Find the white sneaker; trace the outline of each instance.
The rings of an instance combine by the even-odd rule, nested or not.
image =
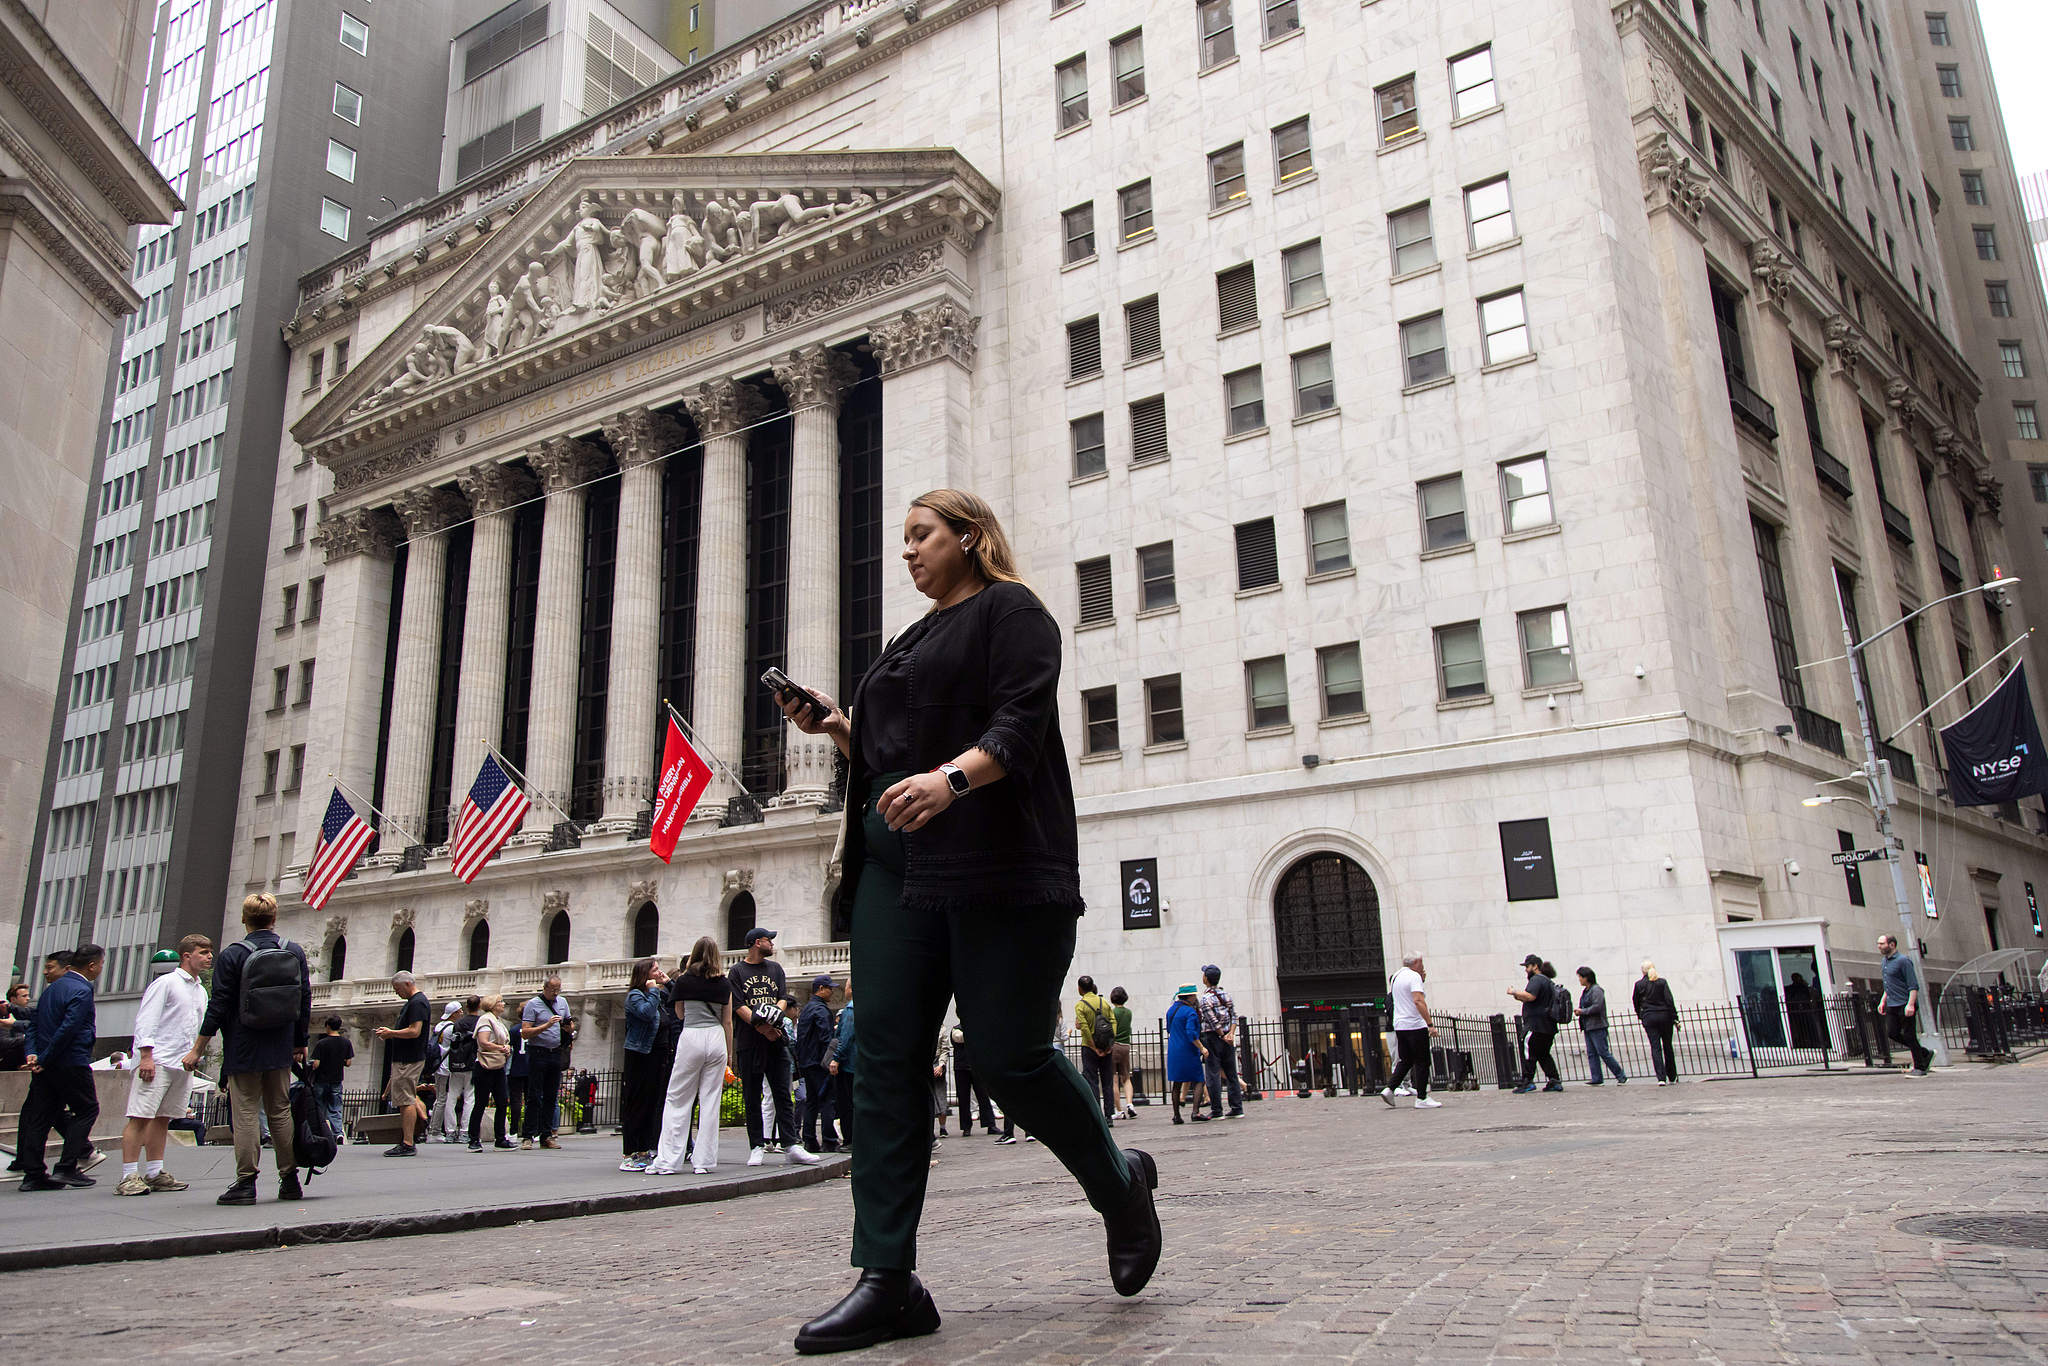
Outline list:
[[[1398,1096],[1408,1097],[1415,1094],[1414,1088],[1409,1085],[1405,1084],[1395,1089],[1394,1094]]]
[[[711,1174],[712,1169],[704,1167],[692,1166],[692,1173],[701,1176]]]
[[[1440,1108],[1442,1103],[1436,1100],[1424,1098],[1416,1100],[1413,1108]]]
[[[1382,1089],[1379,1094],[1384,1103],[1390,1108],[1394,1107],[1396,1103],[1394,1098],[1396,1093],[1390,1089]]]
[[[818,1155],[810,1152],[800,1144],[792,1144],[787,1147],[785,1155],[787,1164],[804,1165],[814,1165],[820,1163],[823,1159]]]
[[[764,1164],[766,1151],[764,1147],[754,1147],[750,1152],[745,1164],[750,1167],[757,1167]]]

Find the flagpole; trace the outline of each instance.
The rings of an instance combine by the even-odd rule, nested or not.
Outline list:
[[[487,743],[485,747],[488,754],[496,758],[500,765],[525,788],[556,811],[566,821],[574,823],[575,819],[550,797],[533,785],[529,779],[494,747]]]
[[[1935,699],[1930,705],[1912,717],[1885,739],[1884,743],[1890,743],[1916,723],[1929,715],[1947,699],[1963,689],[1967,684],[1992,667],[2004,656],[2029,639],[2037,628],[2031,628],[2003,647],[1958,683]],[[1995,693],[2012,675],[2009,671],[1991,691]]]
[[[389,824],[393,830],[407,838],[410,843],[415,845],[423,843],[420,838],[397,823],[330,771],[328,776],[338,788],[359,803],[381,822]]]
[[[750,798],[754,795],[741,778],[736,770],[722,759],[703,742],[689,722],[682,717],[665,697],[662,704],[671,718],[694,747],[708,758],[714,769],[731,781],[740,792]]]

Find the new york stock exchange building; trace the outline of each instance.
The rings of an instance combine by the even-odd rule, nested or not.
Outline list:
[[[1868,824],[1800,801],[1859,762],[1853,706],[1838,650],[1837,575],[1874,624],[1943,595],[1945,555],[1981,583],[2004,535],[1975,430],[1968,368],[1860,240],[1811,209],[1806,261],[1770,252],[1760,193],[1815,199],[1730,100],[1705,93],[1748,180],[1706,173],[1682,147],[1681,87],[1713,85],[1696,40],[1657,5],[1571,8],[1494,33],[1495,6],[1307,5],[1275,36],[1241,0],[1234,35],[1181,6],[831,0],[377,225],[367,245],[308,276],[285,332],[296,395],[281,442],[268,602],[246,760],[236,885],[279,892],[285,930],[315,955],[316,1014],[387,1023],[392,971],[410,967],[435,1001],[495,990],[516,1004],[556,970],[608,1066],[633,958],[772,927],[793,985],[847,969],[847,932],[829,913],[842,804],[830,745],[787,729],[757,679],[770,664],[844,699],[887,640],[925,608],[896,559],[909,500],[939,485],[976,490],[1003,516],[1029,580],[1067,630],[1061,705],[1080,809],[1084,917],[1075,970],[1125,988],[1148,1023],[1210,961],[1254,1016],[1376,998],[1404,952],[1425,954],[1438,1008],[1493,1013],[1527,951],[1623,985],[1652,957],[1685,1001],[1874,977],[1874,934],[1896,920],[1882,875],[1865,896],[1828,858]],[[1943,916],[1923,922],[1930,964],[1964,962],[1992,931],[2025,934],[2026,884],[2048,887],[2043,840],[2023,822],[1946,805],[1922,727],[1896,738],[1904,828],[1922,831]],[[2023,628],[2016,611],[1969,599],[1870,652],[1874,708],[1900,721]],[[520,775],[534,803],[523,830],[467,885],[450,874],[449,825],[488,751]],[[666,705],[723,765],[666,864],[646,846]],[[317,913],[297,898],[333,784],[381,812],[379,844]],[[1901,546],[1877,506],[1816,482],[1800,412],[1816,448],[1872,450],[1919,534]],[[1864,291],[1867,323],[1843,318],[1836,273]],[[1777,424],[1730,408],[1733,373]],[[1921,357],[1911,374],[1877,338],[1892,329]]]

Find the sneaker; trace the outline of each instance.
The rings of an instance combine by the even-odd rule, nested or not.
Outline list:
[[[1533,1083],[1524,1083],[1512,1089],[1511,1093],[1519,1095],[1532,1093],[1537,1089]]]
[[[50,1178],[68,1187],[77,1188],[86,1188],[96,1185],[96,1179],[86,1176],[75,1166],[59,1165],[51,1169],[49,1174]]]
[[[531,1151],[534,1146],[533,1140],[529,1138],[523,1138],[517,1146],[519,1151]]]
[[[153,1192],[165,1193],[183,1191],[189,1188],[188,1185],[175,1177],[166,1169],[160,1169],[156,1176],[147,1176],[143,1178]]]
[[[1628,1081],[1627,1076],[1619,1076],[1615,1079],[1618,1085],[1626,1085]]]
[[[1379,1094],[1384,1103],[1390,1108],[1394,1107],[1396,1103],[1394,1098],[1396,1093],[1391,1089],[1382,1089]]]
[[[1668,1086],[1669,1082],[1663,1079],[1659,1079],[1656,1084],[1659,1087]]]
[[[997,1144],[1012,1145],[1017,1143],[1018,1139],[1013,1135],[999,1135],[996,1140]]]
[[[1027,1134],[1022,1141],[1026,1143],[1037,1143],[1038,1141],[1033,1135]]]
[[[1415,1101],[1413,1108],[1440,1108],[1442,1104],[1440,1101],[1424,1098]]]
[[[650,1164],[644,1158],[630,1157],[622,1161],[619,1166],[619,1170],[623,1172],[646,1172]]]
[[[1415,1093],[1414,1088],[1410,1085],[1404,1084],[1393,1091],[1395,1095],[1403,1097],[1412,1097]]]
[[[40,1174],[25,1174],[18,1188],[24,1192],[52,1192],[65,1190],[71,1187],[46,1173]]]
[[[712,1169],[703,1167],[692,1166],[692,1174],[703,1176],[712,1174]]]
[[[1210,1116],[1197,1112],[1191,1115],[1192,1122],[1209,1122]]]
[[[1601,1086],[1606,1083],[1602,1080],[1589,1080],[1586,1084],[1589,1086]]]
[[[541,1139],[540,1147],[545,1150],[559,1150],[561,1145],[554,1137],[551,1136]]]
[[[1917,1077],[1925,1077],[1929,1075],[1929,1068],[1925,1067],[1916,1067],[1911,1070],[1911,1074]]]
[[[818,1155],[811,1152],[800,1144],[792,1144],[787,1148],[785,1156],[787,1164],[796,1165],[816,1165],[822,1160]]]
[[[1546,1084],[1542,1089],[1544,1093],[1563,1092],[1565,1088],[1561,1081],[1553,1081]]]
[[[387,1157],[411,1157],[416,1156],[417,1152],[416,1146],[402,1142],[385,1151],[383,1155]]]
[[[1227,1111],[1223,1118],[1230,1119],[1234,1119],[1244,1117],[1245,1112],[1240,1108]]]
[[[767,1151],[765,1146],[752,1148],[746,1161],[746,1165],[750,1167],[757,1167],[763,1165]]]
[[[1171,1122],[1175,1125],[1183,1125],[1186,1121],[1183,1116],[1176,1114],[1172,1116]]]
[[[483,1145],[480,1143],[472,1143],[467,1145],[468,1151],[472,1153],[482,1153],[484,1149]],[[500,1145],[504,1147],[510,1145]]]
[[[75,1170],[81,1173],[87,1172],[104,1160],[107,1156],[106,1152],[95,1147],[89,1147],[87,1152],[76,1165]]]
[[[115,1193],[120,1196],[144,1196],[152,1193],[152,1189],[146,1180],[138,1173],[131,1173],[124,1176],[115,1188]]]
[[[764,1148],[767,1153],[774,1154],[781,1154],[785,1152],[785,1148],[782,1143],[772,1141],[765,1144]]]

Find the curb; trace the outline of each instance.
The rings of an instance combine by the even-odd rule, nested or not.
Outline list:
[[[713,1202],[815,1185],[848,1174],[851,1163],[843,1159],[710,1185],[683,1186],[646,1192],[619,1192],[514,1205],[263,1227],[45,1247],[0,1247],[0,1273],[102,1263],[166,1259],[210,1253],[350,1242],[507,1227],[511,1225]]]

